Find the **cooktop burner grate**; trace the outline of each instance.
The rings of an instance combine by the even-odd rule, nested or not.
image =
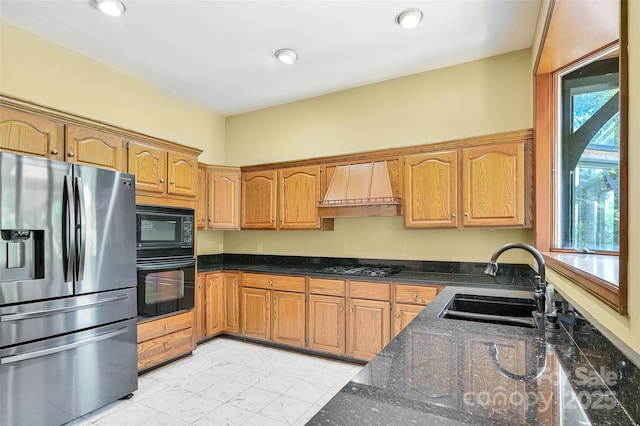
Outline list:
[[[317,272],[330,274],[351,275],[379,277],[384,277],[399,272],[399,268],[385,265],[338,265],[334,266],[329,266]]]

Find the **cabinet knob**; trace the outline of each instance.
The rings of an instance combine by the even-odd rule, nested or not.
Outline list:
[[[164,345],[164,349],[168,349],[169,348],[169,344],[168,342],[164,342],[163,347]]]
[[[280,218],[279,221],[282,222],[283,222],[283,218]]]
[[[273,281],[271,280],[269,280],[268,283],[269,285],[273,285]]]
[[[339,308],[339,312],[343,312],[344,309],[341,305]]]
[[[74,157],[75,155],[73,151],[69,151],[68,156],[69,157]]]
[[[238,282],[237,279],[234,279],[233,283],[234,283],[236,286]]]
[[[175,183],[176,182],[172,180],[171,179],[170,184],[174,185]]]
[[[269,300],[266,296],[264,300],[267,304]]]
[[[417,299],[418,296],[417,293],[413,293],[412,296],[413,299]]]
[[[211,287],[211,283],[207,283],[207,286],[210,287]]]
[[[465,217],[468,217],[469,215],[468,211],[467,213],[466,211],[464,214]]]
[[[276,304],[277,302],[277,301],[275,298],[273,301],[274,306]]]
[[[452,214],[451,215],[452,218],[456,218],[458,216],[454,213]]]
[[[351,314],[353,312],[353,308],[350,308],[349,311]]]
[[[58,154],[58,150],[57,149],[53,149],[51,152],[51,154],[56,155]]]
[[[395,314],[394,317],[396,318],[400,318],[400,314]]]
[[[165,329],[163,330],[168,330],[169,329],[169,325],[167,324],[165,324],[163,328]]]
[[[160,180],[160,183],[164,183],[165,181],[164,177],[163,179],[162,177]]]
[[[198,288],[202,288],[202,285],[199,285]]]
[[[271,218],[271,222],[274,222],[275,220],[275,218]]]

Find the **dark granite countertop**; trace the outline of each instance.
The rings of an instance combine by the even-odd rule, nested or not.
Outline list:
[[[542,320],[538,320],[538,329],[440,318],[439,314],[456,293],[517,297],[532,297],[529,291],[487,289],[448,286],[426,308],[309,421],[309,425],[393,425],[397,424],[444,425],[476,424],[483,425],[551,425],[558,424],[635,425],[640,421],[640,369],[632,363],[566,302],[562,304],[559,330],[545,330]]]
[[[534,290],[533,278],[536,272],[527,265],[519,264],[501,264],[496,278],[483,274],[487,263],[390,260],[370,259],[260,255],[226,254],[198,256],[198,272],[206,272],[226,270],[294,275],[301,275],[327,278],[408,283],[413,284],[429,284],[460,285],[485,288],[515,289]],[[320,271],[327,266],[344,265],[382,265],[387,265],[399,269],[397,273],[384,277],[353,275],[327,274]]]

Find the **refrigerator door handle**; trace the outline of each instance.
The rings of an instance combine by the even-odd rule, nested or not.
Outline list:
[[[128,331],[128,327],[124,326],[116,330],[111,331],[86,339],[77,341],[63,345],[46,349],[38,350],[10,356],[0,359],[0,364],[8,364],[31,359],[53,354],[69,350],[88,344],[115,337],[125,333]]]
[[[0,315],[0,323],[34,318],[81,310],[82,309],[90,308],[99,306],[128,299],[128,294],[122,294],[117,296],[91,302],[79,305],[69,306],[44,310],[18,313],[13,313],[4,315]]]
[[[65,175],[64,179],[63,196],[62,228],[63,240],[62,248],[63,254],[64,278],[66,283],[67,282],[73,281],[73,270],[72,253],[75,253],[75,239],[71,229],[73,223],[72,216],[74,211],[72,207],[73,189],[70,180],[70,176]]]
[[[84,197],[84,188],[82,179],[76,176],[75,181],[76,205],[76,218],[77,222],[76,226],[77,244],[76,269],[76,277],[77,281],[83,280],[86,246],[86,217]]]

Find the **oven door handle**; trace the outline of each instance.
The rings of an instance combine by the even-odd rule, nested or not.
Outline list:
[[[190,261],[178,262],[174,262],[146,264],[141,264],[139,263],[136,265],[138,270],[145,271],[149,271],[163,269],[161,270],[183,268],[195,266],[195,260],[188,260]]]

